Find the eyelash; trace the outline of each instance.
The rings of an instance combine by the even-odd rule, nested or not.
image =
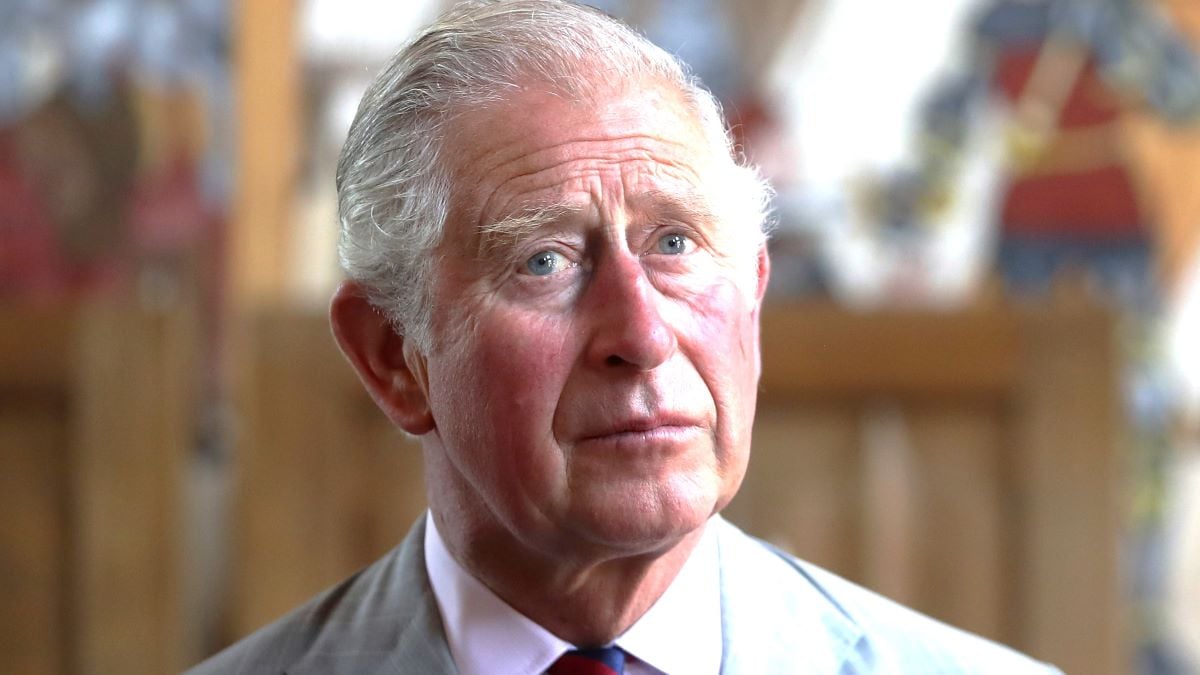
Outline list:
[[[565,247],[560,244],[552,243],[523,257],[518,265],[518,273],[535,277],[549,276],[554,273],[569,269],[581,267],[583,263],[575,258],[570,247]],[[660,228],[661,234],[656,233],[652,236],[650,245],[644,254],[659,254],[670,257],[686,256],[701,246],[700,239],[689,230],[676,227],[665,228]],[[534,274],[529,266],[539,255],[551,255],[560,256],[565,260],[563,267],[545,275]],[[661,250],[659,246],[671,237],[680,237],[684,243],[684,251],[672,254]]]
[[[525,268],[531,276],[547,276],[566,269],[577,267],[578,263],[574,261],[559,251],[552,249],[545,249],[537,252],[527,258],[523,264]],[[549,256],[556,256],[562,260],[561,267],[548,271],[546,275],[536,274],[532,267],[537,259]]]

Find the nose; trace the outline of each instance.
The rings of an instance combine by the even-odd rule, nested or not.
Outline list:
[[[677,347],[676,335],[662,314],[664,299],[648,278],[636,255],[624,252],[609,257],[597,264],[592,273],[584,302],[592,333],[586,356],[592,364],[602,368],[630,368],[638,370],[651,370],[666,361]]]

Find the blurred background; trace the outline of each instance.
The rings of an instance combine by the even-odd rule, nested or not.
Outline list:
[[[722,101],[742,152],[762,167],[776,187],[772,282],[763,319],[764,372],[751,471],[727,516],[752,532],[928,613],[1053,661],[1069,673],[1198,673],[1200,668],[1200,192],[1200,7],[1194,0],[946,0],[936,3],[881,3],[868,0],[596,0],[687,61]],[[423,507],[419,452],[375,410],[332,345],[323,310],[336,281],[334,164],[359,97],[374,72],[411,32],[449,3],[439,0],[3,0],[0,16],[0,669],[4,673],[157,673],[178,671],[255,629],[394,546]]]

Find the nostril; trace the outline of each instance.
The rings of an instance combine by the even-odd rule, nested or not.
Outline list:
[[[607,366],[614,367],[619,366],[625,363],[625,360],[619,356],[614,354],[615,355],[610,355],[605,359],[605,363]]]

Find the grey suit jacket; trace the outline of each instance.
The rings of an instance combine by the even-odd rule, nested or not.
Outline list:
[[[999,645],[939,623],[751,538],[717,516],[708,525],[717,528],[721,578],[723,651],[721,671],[724,675],[786,673],[1052,673],[1057,671]],[[380,673],[451,674],[456,672],[425,566],[423,546],[425,523],[423,517],[399,546],[382,559],[283,618],[191,670],[194,675],[215,673],[366,674]]]

